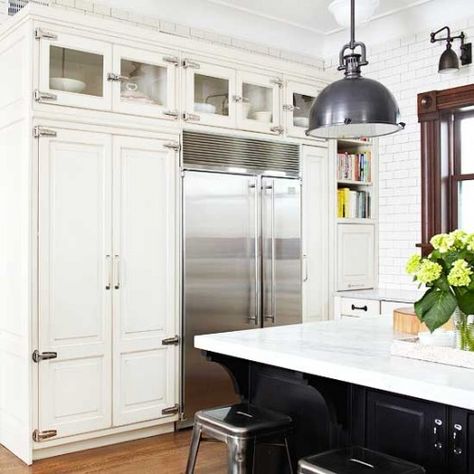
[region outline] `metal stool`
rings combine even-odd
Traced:
[[[425,474],[424,468],[406,461],[380,453],[359,447],[349,447],[351,448],[340,449],[323,453],[305,458],[299,461],[298,468],[298,474]]]
[[[281,446],[285,448],[290,472],[294,474],[288,438],[292,429],[292,421],[290,417],[282,414],[244,403],[231,406],[196,412],[195,417],[191,445],[185,474],[193,474],[202,435],[206,435],[210,438],[227,444],[228,474],[253,474],[255,463],[255,448],[257,443],[262,442],[266,439],[278,438],[282,440]]]

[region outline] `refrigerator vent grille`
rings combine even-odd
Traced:
[[[299,176],[299,145],[279,143],[269,141],[243,138],[185,131],[183,137],[183,158],[184,166],[190,168],[201,168],[231,171],[235,168],[261,172],[283,172],[287,175]]]

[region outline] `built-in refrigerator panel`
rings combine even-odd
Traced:
[[[196,410],[237,401],[230,378],[221,366],[207,361],[193,345],[195,335],[239,330],[256,327],[259,323],[258,287],[256,282],[260,276],[255,252],[258,244],[257,188],[258,177],[195,171],[186,171],[184,177],[184,309],[184,349],[183,366],[184,373],[183,388],[185,415],[191,418]]]

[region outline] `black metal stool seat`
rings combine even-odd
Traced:
[[[298,474],[425,474],[424,468],[418,465],[390,456],[363,448],[359,447],[351,447],[322,453],[305,458],[299,461],[298,468]]]
[[[258,442],[280,437],[286,453],[291,474],[293,470],[288,438],[292,429],[292,420],[289,416],[249,404],[243,403],[225,407],[200,411],[195,414],[195,418],[189,456],[186,470],[186,474],[193,474],[200,442],[203,435],[227,444],[228,456],[228,474],[243,474],[252,473],[255,465],[255,447]]]

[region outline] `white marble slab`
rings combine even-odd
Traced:
[[[386,289],[382,289],[361,290],[355,290],[339,291],[335,293],[335,295],[343,298],[352,298],[383,301],[391,301],[405,303],[413,303],[419,299],[424,294],[425,290],[408,290]]]
[[[392,330],[391,317],[380,317],[321,322],[198,336],[195,337],[195,346],[200,349],[293,370],[432,401],[468,409],[474,410],[474,370],[440,365],[435,363],[413,360],[389,355],[393,335]]]

